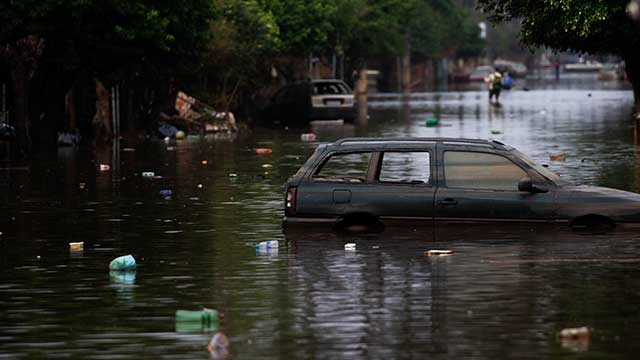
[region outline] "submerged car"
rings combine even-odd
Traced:
[[[565,223],[574,228],[588,227],[611,228],[618,224],[640,224],[640,194],[601,187],[572,185],[545,167],[536,163],[514,148],[496,140],[485,140],[442,138],[346,138],[335,142],[318,146],[315,152],[286,184],[284,225],[307,224],[326,224],[345,226],[372,224],[378,226],[403,224],[408,222],[429,225],[449,223],[485,223],[492,222]]]
[[[326,79],[324,80],[313,80],[294,83],[281,88],[274,96],[266,108],[263,115],[266,121],[274,123],[293,124],[304,124],[316,120],[336,120],[341,119],[347,122],[352,122],[356,116],[356,112],[353,91],[344,81],[335,79]]]

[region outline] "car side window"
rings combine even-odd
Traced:
[[[526,176],[526,172],[507,158],[499,155],[487,153],[459,151],[445,151],[444,156],[444,171],[445,183],[447,187],[452,188],[507,191],[518,191],[518,183],[521,178]]]
[[[331,155],[329,159],[318,169],[313,177],[315,181],[357,183],[365,183],[369,164],[372,152],[358,152],[356,153],[340,153]]]
[[[384,182],[423,184],[429,183],[430,177],[430,152],[384,152],[379,175],[379,181]]]

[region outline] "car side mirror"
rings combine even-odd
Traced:
[[[518,183],[518,190],[520,191],[532,193],[544,193],[548,192],[548,188],[544,185],[539,184],[535,184],[532,179],[528,176],[524,176]]]

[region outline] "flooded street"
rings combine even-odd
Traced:
[[[640,147],[635,146],[631,118],[633,95],[626,86],[578,78],[561,82],[529,81],[527,90],[503,91],[500,107],[490,106],[482,87],[438,93],[376,94],[368,98],[370,117],[367,124],[290,129],[257,128],[230,139],[192,137],[168,144],[160,139],[134,141],[122,140],[118,147],[92,151],[63,148],[46,158],[0,171],[0,358],[117,358],[208,359],[207,345],[217,329],[197,330],[176,327],[175,310],[217,309],[225,314],[221,330],[230,338],[230,357],[246,359],[339,358],[434,358],[438,359],[563,358],[634,358],[640,349],[640,234],[637,230],[600,234],[579,234],[560,227],[481,226],[465,228],[389,229],[381,234],[352,235],[316,230],[282,232],[283,184],[321,143],[348,136],[495,138],[519,149],[573,182],[640,192]],[[131,253],[139,263],[135,273],[109,273],[109,260]],[[591,337],[567,340],[557,337],[562,328],[591,327]],[[451,257],[426,257],[424,252],[431,249],[453,249]],[[255,244],[277,239],[279,248],[257,252]],[[311,130],[318,135],[318,142],[302,142],[299,135]],[[439,126],[425,127],[426,118],[439,118]],[[356,252],[345,252],[344,243],[356,243]],[[69,242],[85,242],[81,250],[70,249]],[[551,161],[549,155],[563,153],[565,161]],[[256,154],[255,148],[272,148],[271,154]],[[100,164],[111,164],[109,171],[100,171]]]

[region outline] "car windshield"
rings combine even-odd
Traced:
[[[348,88],[347,88],[345,84],[338,82],[321,82],[313,84],[313,95],[328,95],[349,94],[350,92]]]
[[[570,184],[568,181],[563,179],[557,174],[545,167],[539,164],[524,154],[517,150],[512,150],[516,155],[530,166],[540,174],[546,178],[552,181],[558,185],[566,185]]]

